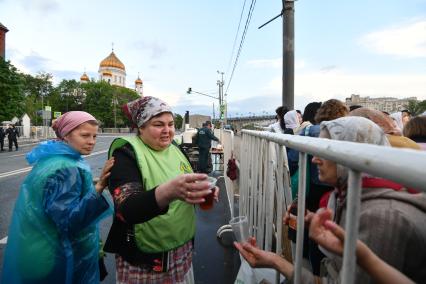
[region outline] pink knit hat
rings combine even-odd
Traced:
[[[53,123],[52,127],[56,134],[59,139],[63,140],[64,137],[73,130],[80,125],[86,122],[91,121],[96,121],[96,118],[90,114],[86,112],[82,111],[71,111],[62,115]]]

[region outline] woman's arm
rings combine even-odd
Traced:
[[[151,190],[145,190],[142,183],[142,178],[132,151],[134,151],[125,146],[114,152],[115,163],[111,171],[110,182],[110,190],[114,200],[116,216],[124,222],[131,224],[136,224],[145,222],[159,215],[167,212],[169,203],[178,199],[193,204],[204,202],[204,196],[210,193],[208,182],[196,182],[203,181],[208,177],[204,174],[187,174],[181,175]],[[216,198],[218,192],[216,189]]]
[[[113,155],[115,162],[111,170],[111,174],[109,178],[109,190],[113,199],[115,207],[115,214],[118,219],[129,224],[137,224],[145,222],[159,215],[167,213],[168,208],[166,207],[160,208],[155,197],[156,193],[156,189],[146,191],[143,186],[141,173],[140,173],[133,150],[129,147],[125,146],[114,151]]]
[[[292,264],[283,258],[276,254],[272,252],[262,250],[256,246],[256,241],[253,237],[249,237],[249,242],[242,243],[234,242],[234,245],[251,267],[258,268],[273,268],[277,270],[287,278],[291,278],[294,269]]]
[[[344,235],[345,233],[343,229],[331,220],[332,211],[328,209],[325,210],[320,210],[312,219],[310,227],[310,237],[320,245],[330,251],[338,255],[343,255],[344,239]],[[369,249],[367,245],[361,241],[358,240],[356,250],[358,265],[362,268],[378,283],[414,283],[407,277],[381,259]]]
[[[78,168],[67,168],[56,171],[54,175],[50,176],[47,180],[45,185],[47,189],[43,198],[43,207],[45,212],[52,220],[63,234],[76,233],[97,221],[101,216],[110,206],[103,196],[93,191],[89,191],[84,195],[82,195],[82,179]]]

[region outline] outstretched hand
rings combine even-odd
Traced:
[[[309,230],[309,234],[310,238],[326,249],[338,255],[342,255],[344,246],[345,231],[338,225],[331,220],[333,212],[329,209],[320,209],[317,213],[313,215],[310,226]]]
[[[95,186],[96,192],[101,193],[107,185],[108,183],[108,177],[110,176],[110,172],[114,164],[114,157],[112,157],[106,161],[103,169],[100,176],[98,181]]]
[[[255,238],[250,237],[248,242],[242,243],[234,242],[234,245],[244,258],[249,263],[251,267],[260,268],[270,268],[274,266],[274,260],[276,256],[274,253],[262,250],[257,247]]]

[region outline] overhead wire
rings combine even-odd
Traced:
[[[253,12],[256,2],[256,0],[252,0],[247,17],[244,30],[242,35],[239,47],[235,60],[234,64],[229,81],[228,82],[225,94],[227,94],[229,88],[232,81],[235,70],[238,63],[238,62],[242,49],[248,29],[252,16]]]
[[[235,49],[236,44],[239,33],[240,28],[242,20],[243,15],[244,13],[246,2],[246,0],[244,0],[243,6],[241,12],[239,21],[237,30],[235,36],[232,49],[231,55],[229,59],[228,65],[226,71],[227,69],[226,73],[228,73],[231,65],[232,60],[234,55]]]

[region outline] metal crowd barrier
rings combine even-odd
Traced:
[[[222,130],[215,130],[215,134],[217,137],[221,137],[221,142],[223,146],[223,176],[227,193],[227,195],[230,211],[230,215],[232,219],[234,216],[234,197],[235,193],[234,184],[235,182],[230,179],[226,174],[228,166],[227,163],[229,159],[231,159],[234,149],[234,135],[233,131],[224,129]],[[233,232],[229,224],[220,227],[217,232],[217,238],[221,238],[222,234],[226,232]]]
[[[358,143],[257,131],[243,130],[243,136],[241,148],[240,173],[240,215],[247,215],[249,220],[252,235],[256,236],[259,246],[263,249],[271,251],[272,234],[276,236],[277,240],[281,240],[281,225],[283,213],[287,205],[291,203],[285,146],[300,151],[299,168],[299,180],[297,228],[299,232],[304,232],[305,195],[306,187],[305,183],[307,154],[318,156],[335,162],[349,168],[348,187],[348,197],[346,216],[344,254],[342,272],[342,283],[354,284],[356,264],[355,246],[358,238],[358,227],[360,203],[361,179],[361,173],[366,173],[391,180],[419,190],[426,191],[426,176],[424,172],[426,165],[426,152],[413,150]],[[295,283],[300,283],[301,278],[303,239],[303,234],[297,234],[295,269]],[[275,252],[281,253],[280,241],[277,241]]]
[[[239,215],[244,215],[248,217],[250,231],[250,235],[255,236],[258,246],[265,250],[270,251],[275,247],[275,253],[282,254],[282,219],[286,206],[291,203],[291,199],[290,178],[288,169],[287,158],[285,147],[277,143],[272,142],[251,134],[259,132],[243,130],[243,135],[241,144],[240,165],[240,184]],[[276,279],[276,283],[279,283],[279,273],[277,272]]]

